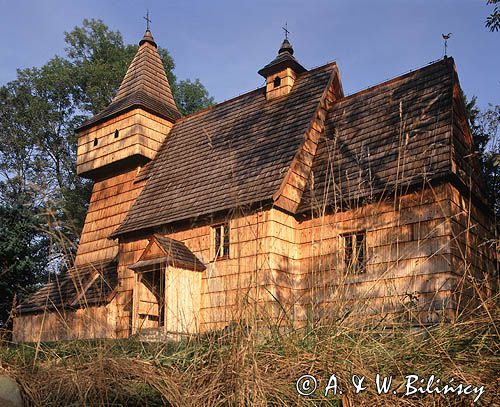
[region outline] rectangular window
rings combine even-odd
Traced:
[[[356,232],[345,234],[343,235],[344,241],[344,259],[347,272],[353,274],[357,274],[366,272],[366,232]]]
[[[229,257],[230,236],[230,232],[229,223],[226,223],[214,226],[213,227],[214,251],[214,258],[224,258]]]

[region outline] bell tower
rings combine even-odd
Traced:
[[[86,122],[78,129],[77,168],[78,175],[94,180],[93,190],[79,244],[75,261],[75,265],[79,266],[97,262],[111,262],[119,253],[118,241],[108,237],[118,228],[145,185],[146,175],[138,170],[154,158],[171,130],[175,122],[181,115],[175,103],[170,86],[153,37],[148,27],[139,44],[139,48],[129,67],[116,95],[109,106]]]
[[[77,174],[83,177],[98,180],[113,174],[126,171],[143,165],[154,158],[176,119],[181,116],[173,98],[172,92],[152,34],[148,27],[139,44],[139,48],[122,82],[116,95],[109,106],[86,122],[77,131],[78,138],[77,159]]]

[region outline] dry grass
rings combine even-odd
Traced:
[[[252,406],[326,405],[349,406],[472,406],[474,396],[424,394],[408,397],[404,396],[404,375],[415,374],[427,378],[434,374],[445,383],[453,378],[455,382],[485,387],[485,392],[475,405],[494,406],[499,398],[500,345],[499,328],[500,309],[498,299],[484,296],[480,280],[476,280],[468,256],[467,249],[461,254],[463,262],[462,274],[480,302],[474,304],[475,312],[473,318],[458,311],[449,323],[427,325],[412,317],[412,292],[403,305],[407,313],[404,324],[383,328],[385,321],[379,317],[364,322],[349,315],[356,305],[343,300],[341,291],[346,283],[333,264],[329,274],[336,277],[335,283],[323,287],[320,272],[315,286],[316,270],[311,270],[310,286],[333,301],[325,314],[319,312],[301,328],[297,328],[286,304],[281,304],[285,329],[275,329],[276,318],[264,313],[256,314],[252,304],[247,304],[247,310],[236,310],[234,321],[251,309],[251,319],[264,325],[253,329],[242,327],[203,336],[193,336],[178,342],[146,343],[136,340],[116,340],[70,341],[17,345],[4,340],[0,342],[0,372],[14,377],[20,383],[27,406],[161,406]],[[319,380],[318,389],[312,396],[299,396],[295,386],[297,379],[304,374],[312,374]],[[394,376],[396,394],[377,395],[374,384],[375,375]],[[332,373],[337,376],[344,394],[323,396],[326,384]],[[355,395],[351,380],[352,375],[365,376],[367,389]],[[311,210],[323,221],[327,208],[324,201]],[[405,151],[399,148],[398,179],[403,176]],[[395,211],[399,210],[401,194],[396,183],[393,202]],[[467,237],[473,223],[469,217],[463,234]],[[388,268],[372,286],[379,284],[392,269]],[[337,197],[334,193],[334,212],[348,209],[337,206]],[[425,236],[418,242],[420,247],[433,236]],[[323,236],[313,236],[321,249]],[[314,261],[321,266],[326,260],[320,256]],[[438,248],[428,259],[438,256],[442,248]],[[398,229],[399,224],[387,230],[388,235]],[[358,299],[360,308],[366,303],[362,297]],[[463,236],[455,236],[458,247]],[[342,258],[334,258],[334,264],[342,263]],[[403,114],[400,143],[404,132]],[[329,319],[321,319],[320,314],[329,315]],[[332,189],[338,187],[332,177]],[[391,266],[395,268],[401,257]]]
[[[405,374],[416,374],[424,378],[434,374],[445,382],[453,378],[456,382],[485,386],[485,392],[476,405],[493,406],[498,396],[499,342],[497,324],[499,315],[497,306],[492,319],[488,316],[469,322],[439,325],[431,328],[405,329],[397,328],[382,330],[368,326],[360,328],[346,322],[322,325],[279,333],[275,331],[266,333],[237,329],[230,333],[167,343],[144,343],[137,341],[73,341],[41,344],[37,357],[34,344],[15,345],[4,341],[0,346],[1,368],[20,383],[27,405],[40,406],[94,405],[139,406],[171,405],[176,406],[255,405],[285,406],[290,405],[337,405],[430,406],[472,405],[472,396],[454,396],[424,395],[412,397],[377,395],[373,381],[377,373],[394,376],[396,383],[402,384]],[[312,397],[299,396],[295,387],[296,380],[303,374],[311,374],[319,379],[318,389]],[[330,374],[336,374],[342,387],[347,389],[343,398],[330,394],[326,397],[321,396]],[[366,376],[368,390],[354,395],[352,386],[342,386],[349,383],[352,374]]]

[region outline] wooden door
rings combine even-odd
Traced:
[[[200,272],[167,266],[165,276],[165,293],[166,297],[165,310],[165,328],[166,332],[174,335],[181,334],[191,334],[198,333],[199,327],[199,320],[201,300],[201,274]]]

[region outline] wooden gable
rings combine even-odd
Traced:
[[[136,271],[141,271],[146,270],[161,264],[166,264],[170,266],[196,271],[203,271],[206,267],[183,243],[176,240],[158,235],[154,235],[150,240],[144,251],[137,262],[133,265],[129,267]]]
[[[327,87],[336,71],[336,65],[332,63],[303,73],[297,77],[292,90],[288,95],[271,100],[265,99],[266,88],[261,88],[177,121],[149,170],[150,177],[144,190],[124,222],[112,236],[144,229],[240,206],[265,201],[272,202],[273,196],[279,189],[295,156],[301,147]]]

